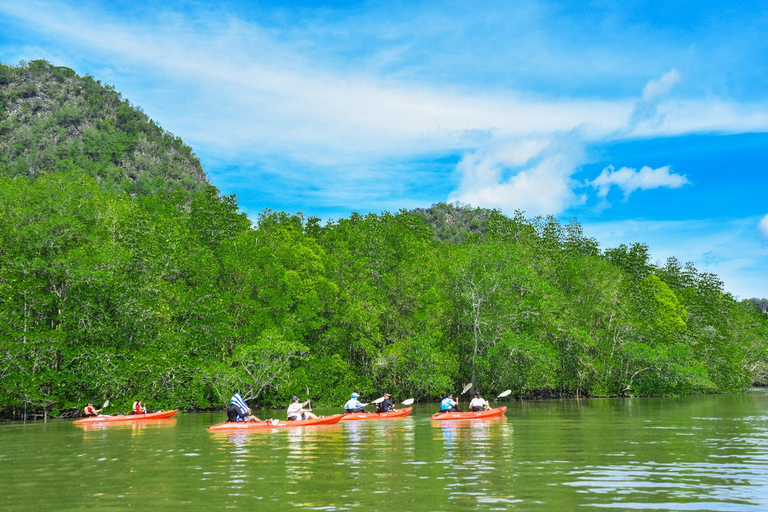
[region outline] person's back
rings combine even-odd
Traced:
[[[99,411],[95,409],[92,402],[89,402],[85,408],[84,407],[84,412],[85,416],[96,416],[98,415]]]
[[[458,408],[455,401],[452,398],[452,394],[448,393],[445,397],[441,402],[441,412],[458,411]]]
[[[472,400],[469,405],[470,411],[477,412],[489,409],[490,407],[487,401],[483,398],[479,392],[477,392]]]
[[[239,417],[240,417],[240,411],[238,407],[234,404],[230,404],[227,409],[227,421],[230,422],[237,422]]]
[[[299,401],[297,396],[292,397],[292,403],[288,406],[287,411],[287,419],[290,421],[297,421],[305,419],[305,414],[303,414],[303,404]]]
[[[391,394],[387,393],[384,396],[384,400],[380,401],[377,405],[376,413],[383,413],[388,412],[394,410],[394,403],[390,400]]]
[[[350,400],[345,404],[344,408],[347,413],[352,413],[365,412],[364,408],[365,404],[360,403],[358,399],[359,395],[357,393],[353,393]]]

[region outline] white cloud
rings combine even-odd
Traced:
[[[641,96],[638,100],[634,110],[627,123],[626,131],[629,133],[634,132],[644,127],[652,130],[662,123],[666,117],[660,108],[665,97],[671,92],[673,88],[680,80],[680,75],[674,68],[657,79],[648,81],[644,87]]]
[[[679,188],[689,183],[685,175],[670,173],[670,167],[666,166],[655,169],[645,166],[638,171],[632,168],[623,167],[616,171],[612,165],[603,169],[600,175],[589,183],[593,188],[597,189],[599,198],[605,198],[609,192],[611,187],[615,185],[623,191],[625,199],[636,190],[647,190],[664,187],[669,188]]]
[[[650,80],[644,87],[642,91],[642,100],[645,102],[650,102],[668,94],[676,84],[680,81],[681,77],[675,68],[664,74],[658,80]]]
[[[457,167],[462,179],[459,188],[449,196],[449,200],[490,208],[498,208],[508,213],[520,210],[529,215],[558,214],[568,207],[583,203],[584,199],[574,193],[573,171],[585,160],[583,146],[574,134],[538,139],[526,139],[508,142],[466,154]]]
[[[763,237],[768,241],[768,214],[766,214],[760,221],[758,225],[758,228]]]

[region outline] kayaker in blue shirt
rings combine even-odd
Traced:
[[[358,399],[360,395],[355,392],[351,394],[351,398],[344,406],[345,411],[348,413],[358,413],[365,412],[365,408],[368,404],[361,403]]]
[[[441,402],[441,412],[459,412],[458,405],[452,398],[452,393],[447,392],[444,398]]]

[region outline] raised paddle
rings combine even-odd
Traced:
[[[407,405],[405,406],[411,405],[413,404],[415,400],[412,398],[408,398],[410,399],[407,399],[400,403],[403,405]]]
[[[311,412],[312,410],[310,395],[309,390],[307,385],[306,387],[306,391],[308,400],[307,401],[309,405],[309,407],[308,411]]]
[[[473,387],[473,383],[470,382],[470,383],[465,386],[461,392],[459,396],[463,395]],[[456,407],[458,411],[458,409],[459,397],[457,397],[456,402]]]
[[[503,398],[510,395],[512,392],[511,390],[507,390],[498,395],[498,398]]]

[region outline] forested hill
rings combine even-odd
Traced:
[[[34,178],[46,173],[78,169],[86,172],[98,180],[102,186],[126,191],[132,194],[144,194],[159,191],[168,192],[178,189],[190,191],[203,189],[208,182],[200,162],[189,147],[178,138],[165,131],[113,89],[88,76],[81,77],[69,68],[54,66],[42,59],[14,66],[0,65],[0,176],[22,176]]]
[[[488,228],[488,220],[493,214],[492,210],[480,208],[474,208],[468,205],[437,203],[428,208],[420,208],[412,209],[409,213],[423,220],[432,230],[436,240],[454,243],[462,243],[466,241],[468,236],[473,234],[483,236]]]

